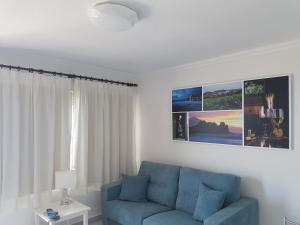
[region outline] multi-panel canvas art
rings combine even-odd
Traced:
[[[172,90],[173,133],[173,139],[185,141],[232,145],[260,147],[264,149],[268,148],[291,149],[290,119],[290,76],[280,76],[268,78],[217,84],[181,89]]]

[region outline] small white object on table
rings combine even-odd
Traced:
[[[44,221],[50,225],[55,225],[53,224],[59,223],[63,221],[67,221],[74,218],[82,216],[83,218],[83,225],[88,225],[88,211],[92,209],[91,208],[87,206],[72,199],[72,203],[68,205],[58,205],[60,204],[46,206],[48,207],[46,208],[44,207],[38,208],[34,210],[35,216],[35,225],[39,225],[40,221],[40,220]],[[60,218],[59,220],[52,220],[48,218],[46,211],[47,208],[50,208],[56,211],[58,211]]]

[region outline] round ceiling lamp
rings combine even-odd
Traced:
[[[99,3],[93,6],[89,12],[89,16],[93,24],[97,25],[103,29],[111,31],[122,31],[127,30],[134,26],[135,24],[138,20],[138,16],[137,12],[130,8],[122,4],[113,3],[109,2],[102,2],[104,3]]]

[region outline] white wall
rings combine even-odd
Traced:
[[[110,79],[132,82],[136,81],[136,77],[132,74],[97,67],[97,66],[88,65],[77,62],[64,59],[60,59],[30,51],[25,50],[9,49],[0,49],[0,64],[9,64],[19,66],[31,67],[39,69],[43,69],[52,70],[59,72],[73,73]],[[20,210],[19,212],[11,213],[0,214],[0,225],[33,225],[34,221],[33,214],[31,210]],[[81,196],[75,197],[80,201],[90,206],[92,209],[89,213],[90,218],[91,217],[99,215],[100,211],[100,191],[92,191],[86,196]]]
[[[120,71],[117,71],[105,68],[98,67],[94,65],[90,65],[82,63],[78,61],[73,61],[61,58],[54,57],[50,55],[44,54],[40,52],[28,50],[14,49],[0,48],[0,64],[9,64],[19,66],[31,67],[39,69],[49,70],[53,70],[59,72],[73,73],[81,75],[92,76],[109,79],[124,81],[133,82],[137,80],[136,75]]]
[[[300,110],[300,87],[300,42],[296,41],[279,45],[258,49],[220,58],[146,74],[140,84],[139,89],[139,102],[140,106],[139,119],[140,140],[138,146],[140,160],[150,160],[181,165],[213,171],[237,174],[242,176],[242,194],[258,198],[260,203],[261,225],[283,225],[283,216],[286,215],[300,222],[300,120],[299,116]],[[171,89],[202,84],[237,80],[289,73],[294,73],[293,87],[294,111],[293,130],[295,138],[293,151],[269,150],[195,143],[185,143],[172,141],[171,100]]]

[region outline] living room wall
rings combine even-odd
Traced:
[[[260,225],[283,225],[283,215],[300,222],[300,181],[299,177],[300,165],[300,120],[298,116],[300,111],[300,87],[300,41],[264,47],[226,56],[147,74],[143,74],[143,78],[139,87],[139,118],[138,122],[140,134],[138,145],[138,154],[139,160],[149,160],[180,165],[213,171],[236,174],[242,176],[242,195],[251,196],[257,198],[260,204]],[[172,141],[171,90],[175,88],[253,78],[293,73],[292,85],[293,117],[294,150],[290,151],[284,150],[265,150],[257,148],[251,148],[194,143],[187,143]]]

